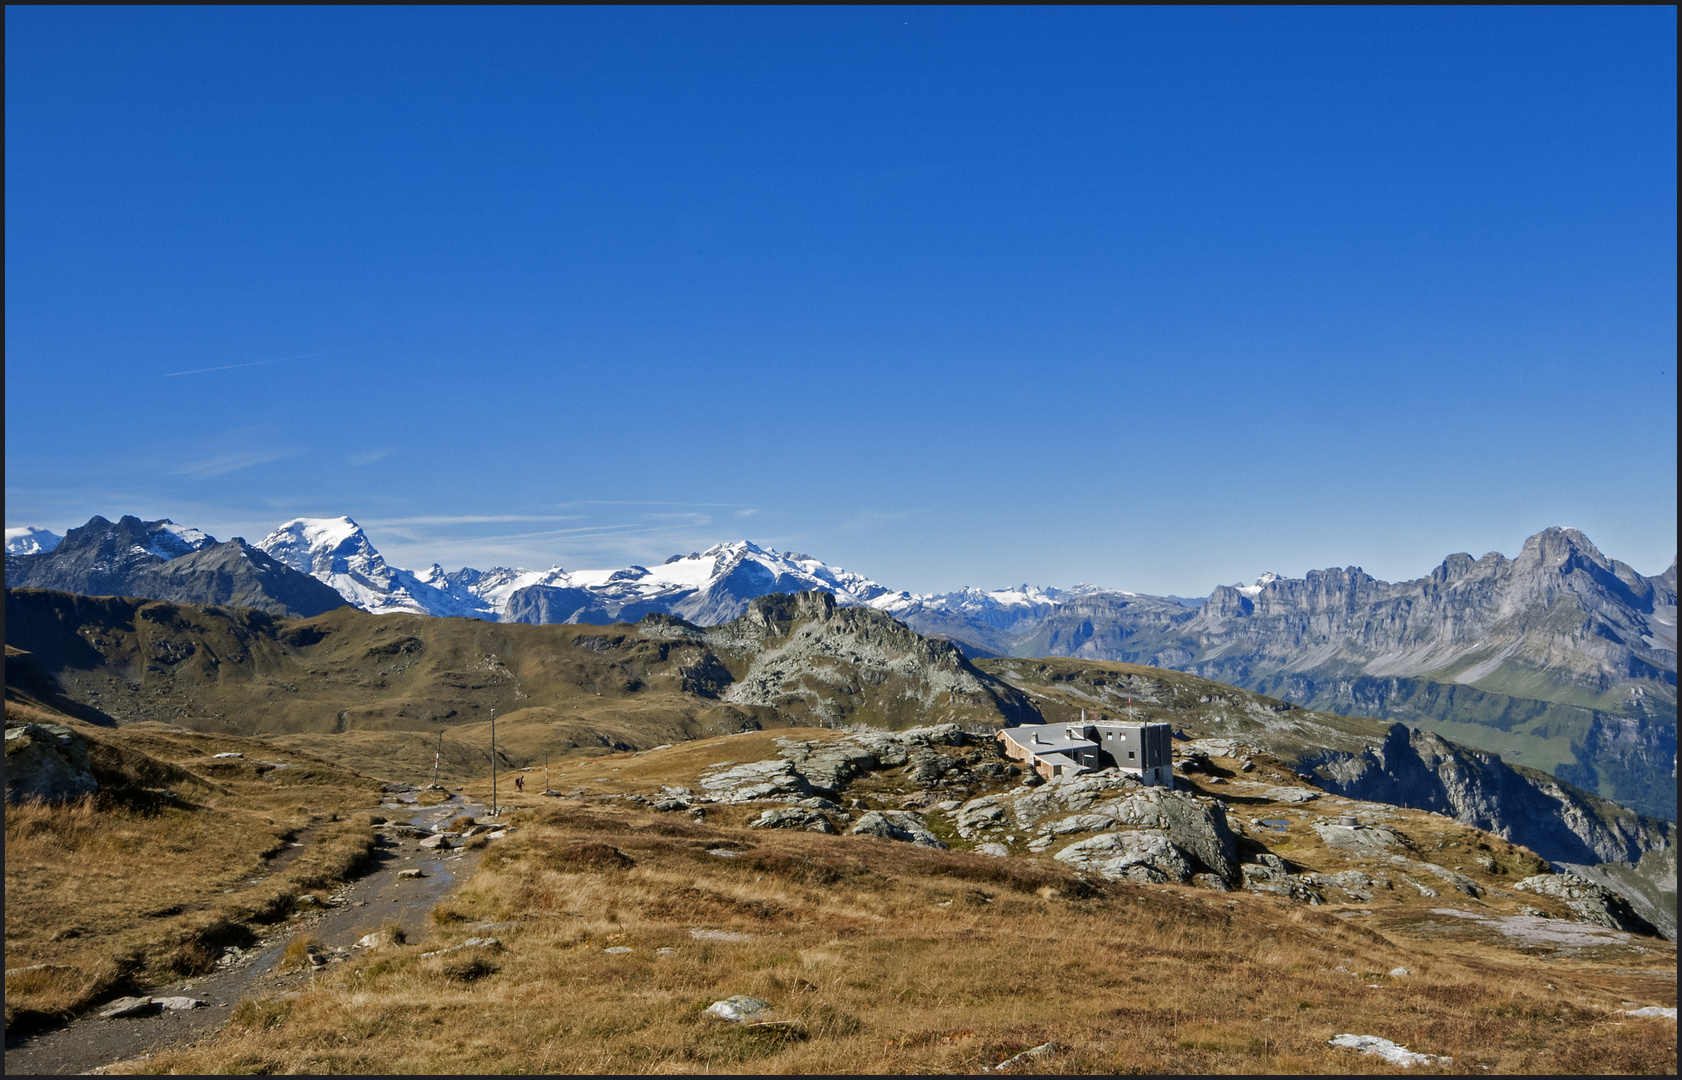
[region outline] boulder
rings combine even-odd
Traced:
[[[1217,874],[1230,884],[1239,879],[1236,839],[1227,822],[1225,808],[1218,802],[1203,803],[1189,793],[1150,787],[1133,794],[1092,807],[1095,812],[1107,814],[1122,826],[1162,830],[1175,847],[1193,858],[1204,870]]]
[[[980,844],[974,849],[976,853],[996,857],[1008,857],[1010,853],[1009,849],[1005,844],[994,842]]]
[[[736,995],[729,998],[715,1002],[704,1011],[704,1015],[735,1023],[745,1023],[753,1019],[771,1008],[771,1004],[763,1000],[743,995]]]
[[[419,843],[419,847],[428,850],[448,850],[459,846],[459,839],[448,834],[441,833],[429,835]]]
[[[1578,920],[1626,932],[1654,936],[1658,933],[1649,922],[1638,914],[1624,897],[1581,876],[1568,873],[1535,875],[1519,882],[1513,887],[1518,890],[1560,899],[1577,915]]]
[[[907,811],[873,811],[865,812],[850,831],[853,835],[870,836],[911,843],[937,849],[947,849],[948,845],[928,830],[920,816]]]
[[[1103,834],[1074,843],[1056,854],[1055,859],[1079,868],[1088,869],[1112,880],[1126,879],[1149,883],[1182,882],[1190,880],[1194,869],[1186,856],[1163,832],[1154,829]]]
[[[958,807],[953,822],[961,835],[968,839],[979,829],[1003,824],[1006,820],[1008,795],[996,794],[972,799]]]
[[[127,1018],[150,1015],[159,1011],[161,1007],[152,997],[123,997],[113,1001],[99,1011],[98,1015],[105,1019]]]
[[[785,807],[765,810],[757,819],[749,823],[749,828],[766,829],[796,829],[831,834],[836,832],[835,827],[823,813],[802,807]]]
[[[49,802],[63,801],[98,792],[98,784],[92,774],[86,741],[70,728],[55,724],[24,723],[20,725],[8,725],[5,734],[5,789],[7,802],[14,803],[36,798]]]
[[[153,998],[154,1003],[162,1009],[173,1011],[185,1011],[208,1006],[206,1001],[188,996],[170,996],[166,997]]]

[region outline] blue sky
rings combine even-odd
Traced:
[[[621,566],[740,537],[803,551],[911,590],[1081,581],[1188,596],[1259,573],[1355,564],[1382,578],[1417,577],[1453,550],[1508,552],[1548,524],[1572,525],[1647,574],[1667,567],[1676,551],[1676,9],[870,9],[866,10],[10,9],[6,11],[6,522],[62,529],[97,513],[154,515],[253,540],[291,516],[351,514],[397,564]]]

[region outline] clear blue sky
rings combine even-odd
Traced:
[[[160,516],[252,540],[293,515],[353,515],[397,564],[620,566],[739,537],[801,550],[910,590],[1082,581],[1190,596],[1261,572],[1356,564],[1384,578],[1417,577],[1453,550],[1508,552],[1548,524],[1572,525],[1647,574],[1676,553],[1676,9],[79,9],[10,7],[6,13],[6,522],[64,529],[94,514]]]

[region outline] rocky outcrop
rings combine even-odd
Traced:
[[[778,594],[755,598],[743,616],[708,632],[708,643],[722,655],[745,658],[747,668],[722,697],[733,704],[770,707],[819,727],[854,721],[885,729],[900,729],[938,720],[988,723],[998,726],[1037,721],[1038,714],[1019,691],[979,671],[952,644],[922,637],[883,613],[866,608],[842,607],[829,592],[808,592],[793,596]]]
[[[1061,838],[1087,833],[1100,833],[1066,846],[1054,857],[1103,875],[1143,880],[1187,880],[1204,873],[1227,885],[1239,880],[1236,840],[1220,802],[1165,788],[1147,787],[1110,772],[970,799],[954,810],[953,821],[961,838],[989,843],[1026,833],[1029,851],[1048,851]]]
[[[1656,936],[1657,929],[1638,914],[1624,897],[1579,875],[1567,873],[1537,875],[1518,882],[1514,889],[1561,900],[1582,921],[1622,931]]]
[[[23,723],[15,725],[9,722],[5,734],[5,789],[7,802],[16,803],[37,799],[48,802],[59,802],[95,793],[99,787],[90,764],[88,746],[84,739],[70,728],[54,724]]]
[[[1346,797],[1432,811],[1523,844],[1549,860],[1585,863],[1635,861],[1645,852],[1672,847],[1675,826],[1621,810],[1540,772],[1507,766],[1498,755],[1462,748],[1431,733],[1397,724],[1391,727],[1382,743],[1359,754],[1332,751],[1305,762],[1323,787]]]
[[[783,807],[764,811],[759,817],[748,824],[748,828],[763,829],[792,829],[816,832],[833,835],[837,830],[827,816],[817,810],[800,807]]]
[[[944,850],[949,846],[937,837],[927,826],[919,815],[908,811],[878,811],[872,810],[862,815],[849,831],[853,835],[874,837],[910,843],[920,846]]]
[[[1577,874],[1625,897],[1639,914],[1656,927],[1661,935],[1672,941],[1677,941],[1677,854],[1674,847],[1662,850],[1646,852],[1636,863],[1606,863],[1595,865],[1567,864],[1557,865],[1557,869]]]
[[[983,739],[981,751],[962,760],[936,752],[936,748],[961,748],[968,739],[956,725],[946,724],[895,732],[864,732],[833,741],[779,739],[780,758],[749,763],[725,762],[712,766],[698,781],[706,796],[714,801],[736,803],[763,800],[795,801],[839,794],[851,781],[876,770],[904,766],[912,777],[931,784],[944,779],[948,773],[964,771],[971,765],[996,766],[994,744]],[[943,763],[933,780],[918,775],[933,761]]]
[[[699,784],[708,797],[718,802],[736,803],[770,799],[797,800],[810,796],[811,788],[806,779],[790,761],[773,759],[745,764],[726,762],[700,777]]]

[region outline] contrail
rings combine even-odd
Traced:
[[[265,365],[292,360],[307,359],[330,355],[340,354],[351,351],[347,349],[285,357],[261,361],[166,373],[161,377],[172,377]]]

